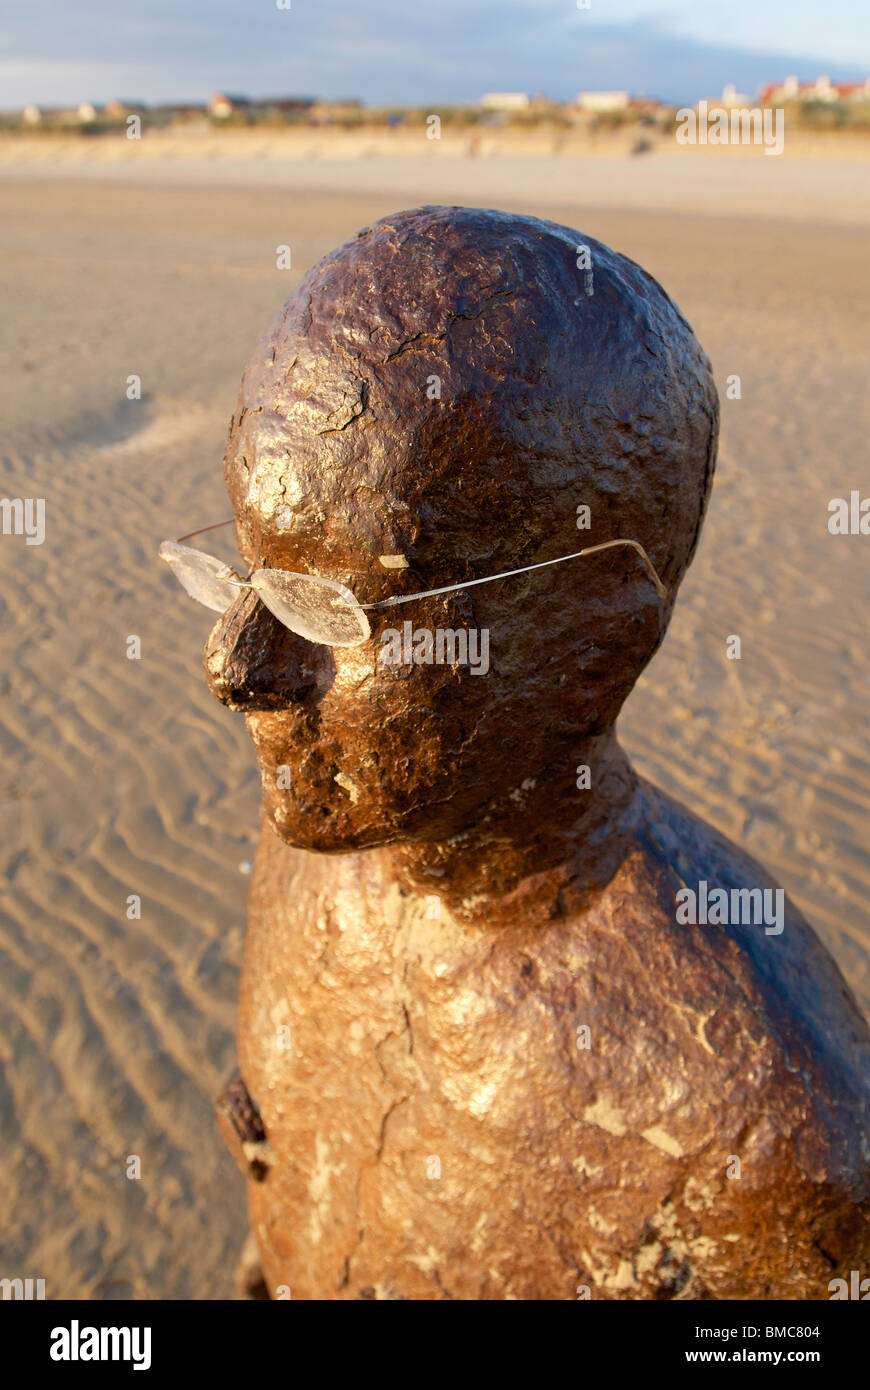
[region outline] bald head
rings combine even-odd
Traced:
[[[383,219],[325,258],[297,287],[248,363],[226,451],[226,474],[246,562],[340,580],[365,604],[531,565],[624,536],[644,546],[668,591],[663,605],[637,554],[627,546],[447,596],[372,613],[373,640],[364,647],[330,653],[285,634],[249,595],[215,633],[207,663],[215,692],[235,706],[258,710],[248,721],[260,754],[267,803],[279,832],[294,843],[331,849],[459,828],[510,778],[532,777],[546,761],[571,759],[581,739],[605,732],[663,635],[676,590],[694,551],[712,477],[719,410],[709,364],[686,321],[658,284],[634,263],[570,228],[511,214],[460,208],[423,208]],[[407,619],[419,627],[487,631],[491,658],[486,681],[455,668],[398,670],[378,664],[381,628]],[[296,752],[294,792],[275,795],[266,772]],[[461,787],[445,788],[444,769],[462,748]],[[514,764],[503,770],[505,739],[522,734]],[[231,635],[235,693],[220,632]],[[304,672],[295,695],[286,673]],[[335,789],[353,786],[349,805]]]
[[[227,452],[228,481],[235,501],[274,518],[276,529],[303,537],[321,533],[328,512],[338,561],[401,552],[432,587],[496,567],[550,557],[575,547],[577,506],[590,508],[590,526],[581,539],[596,541],[627,533],[643,543],[672,592],[694,550],[712,474],[718,410],[709,364],[690,328],[661,287],[637,265],[588,237],[555,224],[504,213],[460,208],[423,208],[383,219],[324,259],[299,285],[249,362]]]

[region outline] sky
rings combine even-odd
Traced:
[[[852,79],[870,76],[870,0],[643,0],[589,0],[589,8],[578,9],[577,0],[290,0],[292,9],[277,8],[288,0],[17,0],[0,0],[0,109],[123,98],[149,101],[203,100],[218,90],[257,96],[278,94],[360,98],[368,104],[433,105],[476,101],[484,91],[526,91],[568,101],[584,88],[625,90],[681,103],[718,95],[727,81],[752,96],[764,82],[790,75]]]

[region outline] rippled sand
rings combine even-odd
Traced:
[[[0,167],[0,281],[5,309],[0,336],[0,495],[47,499],[45,545],[2,537],[0,771],[0,1188],[3,1274],[45,1278],[48,1298],[226,1298],[245,1227],[243,1187],[212,1126],[211,1099],[232,1063],[235,996],[258,801],[257,774],[242,723],[206,695],[199,661],[211,617],[182,597],[155,555],[160,540],[228,516],[219,461],[243,363],[266,321],[312,262],[367,222],[400,206],[457,199],[533,212],[575,225],[641,261],[677,299],[712,358],[723,397],[728,375],[741,376],[742,400],[724,400],[720,467],[702,542],[666,642],[622,716],[621,735],[642,769],[765,862],[817,926],[865,1007],[870,1009],[870,899],[867,597],[869,538],[828,535],[827,501],[867,482],[866,224],[870,215],[838,173],[772,160],[704,166],[696,208],[684,173],[627,160],[596,175],[596,163],[550,161],[562,174],[492,156],[485,165],[445,161],[399,169],[382,160],[272,167],[204,167],[182,179],[155,160],[140,169]],[[292,243],[293,272],[275,269],[275,246]],[[729,635],[742,637],[742,661],[725,660]],[[143,400],[125,399],[129,375],[141,376]],[[125,1176],[128,1155],[141,1157],[141,1179]],[[141,921],[126,917],[132,894],[141,896]],[[126,658],[129,637],[141,638],[141,660]],[[867,170],[851,165],[856,188]]]

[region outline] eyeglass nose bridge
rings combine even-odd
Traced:
[[[243,580],[232,570],[230,566],[225,566],[224,569],[218,572],[218,577],[234,587],[241,589],[250,589],[254,587],[250,582],[250,574],[247,580]]]
[[[320,699],[329,689],[335,677],[335,660],[329,645],[315,643],[295,632],[271,613],[250,584],[238,583],[239,596],[216,621],[203,651],[203,664],[209,689],[214,696],[229,709],[242,713],[286,709]]]

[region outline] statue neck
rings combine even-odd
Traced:
[[[612,730],[582,745],[570,767],[548,770],[533,783],[527,781],[505,798],[486,805],[474,826],[445,842],[413,841],[373,851],[382,858],[384,872],[413,894],[438,897],[456,918],[486,927],[517,923],[539,925],[580,907],[611,880],[634,842],[638,781]]]

